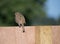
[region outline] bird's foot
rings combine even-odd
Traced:
[[[25,31],[26,30],[23,30],[23,34]]]

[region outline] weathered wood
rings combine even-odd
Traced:
[[[40,26],[36,26],[35,29],[35,44],[40,44]]]
[[[52,33],[53,37],[52,35],[53,40],[52,38],[52,44],[60,44],[60,26],[52,26]]]
[[[0,44],[35,44],[35,36],[34,27],[28,27],[24,28],[26,29],[26,32],[24,33],[22,32],[22,28],[16,27],[0,27]]]
[[[22,32],[22,28],[20,28],[16,26],[17,27],[0,27],[0,44],[60,44],[60,26],[26,26],[25,28],[26,32],[24,33]]]
[[[40,29],[40,38],[41,44],[52,44],[52,30],[50,26],[41,26]]]

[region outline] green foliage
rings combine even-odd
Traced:
[[[6,25],[7,26],[12,25],[10,26],[14,25],[18,25],[15,23],[14,16],[14,12],[18,11],[22,13],[22,15],[23,13],[26,19],[27,24],[25,25],[31,25],[35,23],[33,22],[37,22],[38,25],[38,22],[36,20],[40,19],[41,16],[41,18],[45,16],[43,11],[42,10],[42,6],[38,3],[37,2],[38,0],[37,1],[33,0],[0,0],[0,26]],[[41,0],[41,2],[42,2],[42,1]]]
[[[57,22],[53,19],[50,19],[46,18],[45,11],[44,13],[43,8],[44,2],[47,0],[0,0],[0,26],[12,26],[17,25],[15,22],[15,20],[14,16],[15,18],[14,13],[17,11],[21,12],[25,17],[26,19],[26,25],[40,25],[53,24],[52,21],[55,22],[54,24]]]

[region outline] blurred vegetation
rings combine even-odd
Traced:
[[[32,25],[59,25],[60,23],[60,17],[58,21],[57,21],[52,18],[48,18],[46,15],[45,11],[43,10],[44,4],[44,2],[47,0],[0,0],[0,26],[11,26],[18,25],[15,23],[15,19],[14,16],[15,18],[14,14],[17,10],[18,11],[22,13],[25,17],[26,21],[26,25],[29,25],[27,26]]]

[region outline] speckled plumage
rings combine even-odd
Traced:
[[[23,32],[25,32],[24,26],[25,22],[26,24],[25,19],[24,17],[21,13],[17,12],[15,14],[15,19],[16,23],[20,26],[18,27],[22,26]]]

